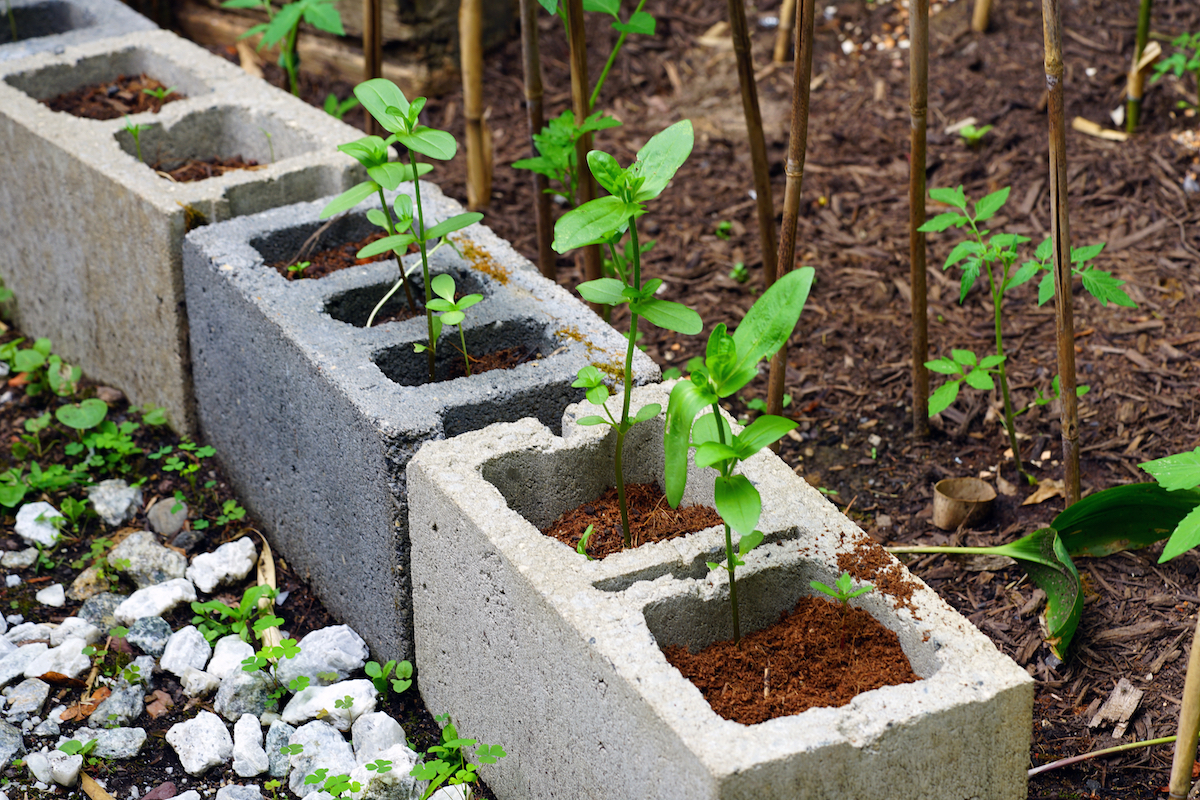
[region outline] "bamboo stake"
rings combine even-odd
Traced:
[[[973,9],[972,21],[971,26],[973,30],[980,33],[985,32],[988,26],[991,4],[992,0],[976,0]]]
[[[814,36],[814,0],[797,0],[795,23],[796,37],[794,71],[792,117],[785,171],[786,178],[783,215],[777,263],[778,276],[782,277],[794,267],[796,236],[806,152]],[[781,408],[785,380],[787,347],[786,342],[771,359],[768,383],[768,408]]]
[[[1126,131],[1134,134],[1139,123],[1140,109],[1144,91],[1144,74],[1140,64],[1141,58],[1148,39],[1150,18],[1153,0],[1141,0],[1140,4],[1134,52],[1127,83]]]
[[[363,0],[363,31],[362,36],[364,60],[363,81],[381,77],[382,73],[382,0]],[[381,127],[371,114],[367,113],[365,132],[369,135],[381,135],[383,131]]]
[[[779,26],[774,47],[773,62],[779,64],[786,62],[792,42],[792,36],[794,28],[794,17],[796,0],[782,0],[779,17]]]
[[[925,364],[928,359],[926,245],[925,234],[918,230],[925,223],[926,167],[926,141],[928,96],[929,0],[910,0],[911,41],[910,54],[910,111],[911,129],[910,200],[910,271],[912,338],[911,349],[913,382],[912,413],[913,435],[921,437],[929,436],[928,406],[929,390],[929,371]]]
[[[530,134],[530,153],[533,158],[538,155],[532,136],[540,132],[544,124],[542,71],[540,65],[540,52],[537,23],[537,13],[538,3],[534,0],[520,0],[522,51],[527,116]],[[545,191],[548,187],[548,179],[543,175],[531,172],[534,190],[538,249],[538,263],[541,274],[551,280],[556,280],[556,256],[552,248],[553,228],[551,213],[550,196]]]
[[[728,0],[732,38],[738,70],[744,115],[747,127],[753,170],[765,286],[770,287],[777,278],[776,244],[772,190],[753,63],[744,0]],[[782,414],[782,391],[778,408],[768,404],[768,414]]]
[[[464,116],[466,121],[467,181],[468,207],[472,211],[486,208],[490,202],[491,188],[491,161],[483,117],[482,74],[482,0],[461,0],[459,12],[460,60],[463,78]]]
[[[1175,749],[1169,786],[1168,800],[1182,800],[1187,797],[1191,786],[1191,775],[1197,747],[1198,731],[1200,727],[1200,627],[1194,635],[1186,674]]]
[[[586,43],[582,0],[566,0],[567,23],[570,40],[570,61],[573,108],[576,121],[581,124],[590,113]],[[578,138],[576,145],[578,179],[577,205],[582,205],[596,197],[596,185],[588,166],[586,156],[592,145],[592,133],[588,132]],[[583,248],[584,280],[595,280],[602,277],[600,248],[597,244]],[[594,312],[601,313],[600,305],[589,303]]]
[[[1055,301],[1063,451],[1065,502],[1067,507],[1080,500],[1080,482],[1078,416],[1076,389],[1072,287],[1065,131],[1061,11],[1058,0],[1042,0],[1045,55],[1044,64],[1048,91],[1049,153],[1049,191],[1051,206],[1051,235],[1053,242],[1053,265],[1055,280]]]

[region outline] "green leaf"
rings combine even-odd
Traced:
[[[431,158],[444,161],[451,160],[457,152],[457,143],[453,136],[447,132],[438,130],[423,126],[418,126],[410,133],[397,133],[397,140],[410,149]]]
[[[552,247],[556,252],[563,253],[579,247],[606,242],[630,217],[639,216],[642,212],[641,206],[627,203],[615,196],[606,196],[589,202],[568,212],[558,219],[555,225],[555,235]]]
[[[993,354],[985,357],[979,363],[979,368],[985,370],[991,370],[1003,363],[1007,357]]]
[[[977,365],[977,358],[973,351],[962,349],[952,349],[951,356],[954,362],[958,364],[972,366]]]
[[[700,410],[716,401],[716,396],[690,381],[680,381],[674,385],[669,398],[664,435],[664,446],[665,454],[664,475],[665,493],[671,506],[678,507],[687,482],[687,459],[693,422]]]
[[[587,153],[587,162],[593,176],[600,185],[612,195],[618,195],[624,182],[625,171],[613,156],[600,150],[592,150]]]
[[[931,394],[928,401],[929,407],[929,416],[932,416],[948,408],[957,398],[960,386],[960,381],[948,381]]]
[[[716,509],[726,523],[735,531],[744,535],[752,533],[757,525],[761,512],[761,499],[757,490],[745,476],[738,474],[730,477],[718,476],[714,483],[714,498]]]
[[[337,196],[324,207],[320,213],[319,218],[325,219],[354,207],[366,198],[377,192],[380,186],[373,181],[367,181],[358,184],[350,189]]]
[[[959,214],[952,212],[944,212],[929,220],[917,229],[921,232],[942,232],[954,225],[960,225],[968,221],[968,218]]]
[[[1169,491],[1184,489],[1193,489],[1200,485],[1200,447],[1195,450],[1141,463],[1139,466],[1154,477],[1160,486]]]
[[[634,418],[635,423],[645,422],[657,416],[661,410],[660,404],[648,404],[638,409]]]
[[[655,135],[639,150],[635,164],[629,169],[632,177],[644,177],[644,184],[636,191],[635,199],[638,203],[657,197],[665,188],[681,165],[686,161],[692,150],[694,142],[693,128],[690,120],[682,120]]]
[[[1010,193],[1011,187],[1004,187],[1002,189],[987,195],[975,203],[975,221],[978,223],[991,218],[1006,202]]]
[[[729,375],[728,379],[715,388],[720,397],[725,397],[739,390],[757,374],[757,365],[763,359],[771,356],[787,341],[794,329],[807,299],[815,272],[812,267],[805,266],[789,272],[770,286],[751,307],[733,335],[736,348],[738,368]]]
[[[443,273],[435,276],[431,279],[431,289],[434,294],[446,300],[452,304],[453,303],[455,288],[455,281],[451,275]]]
[[[387,151],[382,138],[375,136],[366,136],[355,141],[340,145],[336,148],[351,156],[368,169],[373,166],[387,162]],[[329,95],[330,99],[336,101],[336,97]]]
[[[1045,261],[1051,258],[1053,251],[1053,241],[1051,237],[1047,237],[1039,244],[1035,251],[1035,257],[1041,261]]]
[[[392,81],[377,77],[359,84],[354,88],[354,94],[366,110],[388,131],[395,133],[407,130],[406,125],[394,115],[388,112],[389,107],[399,108],[401,116],[408,111],[409,103],[402,92]]]
[[[588,389],[585,394],[589,402],[594,405],[601,406],[607,401],[610,395],[608,387],[603,384],[599,384]]]
[[[971,240],[965,240],[960,242],[954,247],[944,263],[943,269],[948,268],[965,258],[972,255],[977,255],[982,252],[983,248],[978,242]]]
[[[622,294],[626,287],[624,283],[614,278],[602,278],[580,284],[577,289],[582,297],[589,302],[598,304],[614,306],[626,302],[627,298]]]
[[[1052,272],[1048,272],[1043,278],[1039,284],[1038,293],[1038,305],[1041,306],[1050,300],[1054,298],[1054,277]]]
[[[465,319],[465,314],[460,310],[454,309],[447,311],[441,315],[441,321],[443,325],[457,326]]]
[[[944,188],[932,189],[929,196],[934,200],[952,206],[961,210],[966,210],[966,202],[964,190],[962,185],[954,189]]]
[[[573,388],[592,388],[601,385],[603,381],[603,375],[597,367],[589,364],[584,366],[578,371],[576,380],[571,384]]]
[[[1009,278],[1004,288],[1005,291],[1021,285],[1033,278],[1042,267],[1037,261],[1027,261]]]
[[[1102,242],[1098,244],[1074,248],[1071,249],[1071,263],[1083,263],[1096,257],[1105,248],[1106,244]]]
[[[344,36],[345,34],[340,15],[336,7],[327,1],[311,4],[305,9],[304,20],[318,29],[339,36]]]
[[[698,467],[707,467],[731,460],[735,461],[739,458],[737,451],[730,445],[721,443],[717,441],[707,441],[696,447],[695,462]]]
[[[360,259],[367,258],[386,252],[393,251],[403,254],[407,249],[408,245],[416,241],[416,237],[408,233],[384,237],[361,248],[355,256]]]
[[[539,2],[547,12],[553,15],[557,15],[558,7],[557,0],[539,0]]]
[[[744,460],[783,437],[789,431],[797,427],[797,423],[784,417],[764,414],[756,419],[735,437],[735,448],[740,460]]]
[[[1016,559],[1026,571],[1035,584],[1047,594],[1047,606],[1043,618],[1047,633],[1046,641],[1057,658],[1065,660],[1069,646],[1079,623],[1083,605],[1083,594],[1078,572],[1056,530],[1051,527],[1041,529],[1011,544],[985,549]]]
[[[952,359],[944,357],[937,360],[925,362],[925,366],[930,370],[937,373],[951,375],[960,375],[962,372],[960,365]]]
[[[655,299],[648,299],[631,304],[631,311],[643,317],[649,322],[661,328],[689,335],[694,335],[700,333],[703,327],[702,319],[697,312],[679,303]]]
[[[1197,506],[1182,519],[1172,533],[1157,563],[1164,563],[1193,548],[1200,544],[1200,506]]]
[[[974,369],[965,375],[965,382],[973,388],[983,391],[989,391],[995,388],[994,381],[991,376],[981,369]]]
[[[581,418],[577,420],[577,425],[588,426],[592,426],[604,424],[608,424],[608,420],[600,416],[590,415]]]
[[[616,17],[620,6],[620,0],[585,0],[582,4],[585,11],[590,12],[594,12],[605,13]]]
[[[69,404],[59,407],[54,414],[60,423],[77,430],[87,430],[96,426],[103,420],[109,408],[105,402],[97,398],[89,398],[77,403]]]
[[[1073,557],[1084,556],[1099,557],[1124,550],[1143,548],[1167,537],[1193,508],[1200,506],[1200,491],[1193,489],[1166,490],[1156,483],[1147,482],[1114,487],[1084,497],[1056,517],[1050,524],[1059,532],[1068,551]]]
[[[299,3],[290,3],[279,10],[267,25],[259,45],[260,50],[263,46],[273,46],[282,40],[299,23],[303,9]]]
[[[389,162],[375,167],[368,168],[368,175],[374,180],[389,190],[395,190],[401,183],[414,181],[413,169],[410,164],[399,162]],[[416,171],[418,177],[427,174],[433,170],[433,165],[426,163],[418,163]]]
[[[621,33],[645,35],[651,36],[655,34],[656,28],[656,19],[648,13],[643,11],[635,11],[627,23],[614,22],[611,27]]]
[[[741,536],[738,543],[738,552],[739,556],[744,556],[760,544],[763,540],[764,536],[760,530],[755,530],[750,533]]]
[[[1079,273],[1085,290],[1107,307],[1110,302],[1116,305],[1132,308],[1136,308],[1136,304],[1121,287],[1127,282],[1113,277],[1110,273],[1095,269],[1088,269]]]
[[[441,222],[425,231],[425,239],[428,240],[442,237],[449,233],[465,228],[482,220],[485,215],[477,212],[470,212],[457,215]]]

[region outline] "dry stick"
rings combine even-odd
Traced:
[[[747,126],[753,169],[765,288],[769,288],[777,280],[776,244],[772,190],[749,35],[744,0],[728,0],[732,38],[738,70],[744,115]],[[782,381],[778,396],[769,393],[767,414],[782,415]]]
[[[486,208],[490,202],[491,180],[483,117],[482,80],[482,0],[461,0],[459,12],[460,55],[463,84],[464,117],[466,123],[467,179],[468,208],[473,211]]]
[[[538,153],[532,137],[541,131],[544,124],[542,71],[540,65],[540,52],[537,22],[538,3],[534,0],[520,0],[522,52],[526,106],[530,137],[530,155],[535,158]],[[552,248],[553,226],[549,193],[545,191],[548,187],[548,177],[532,172],[535,201],[538,250],[538,263],[541,274],[551,280],[556,280],[556,257]]]
[[[382,0],[363,0],[363,32],[362,36],[364,60],[364,81],[382,77]],[[369,112],[366,116],[366,134],[371,135],[381,135],[383,129]]]
[[[773,63],[780,64],[786,62],[792,42],[792,36],[794,28],[794,17],[796,0],[782,0],[779,16],[779,24],[773,54]]]
[[[1043,22],[1045,54],[1044,65],[1048,91],[1049,155],[1049,191],[1051,206],[1051,235],[1053,242],[1053,267],[1055,279],[1055,301],[1063,449],[1065,504],[1067,508],[1080,499],[1080,480],[1078,415],[1075,362],[1072,287],[1065,131],[1061,11],[1058,0],[1043,0]]]
[[[910,260],[913,388],[912,409],[913,435],[921,437],[929,436],[929,371],[925,364],[928,359],[926,248],[925,234],[919,231],[925,220],[926,168],[926,140],[928,95],[929,0],[910,0],[911,39],[910,56],[910,116],[911,124],[910,207]]]
[[[1182,707],[1180,713],[1176,744],[1169,787],[1169,800],[1183,800],[1189,793],[1193,765],[1196,753],[1198,725],[1200,727],[1200,628],[1194,635],[1186,673]]]
[[[814,36],[814,0],[797,0],[795,22],[797,42],[794,69],[792,117],[785,170],[786,178],[783,214],[777,263],[778,277],[782,277],[793,268],[795,257],[795,246],[806,152]],[[787,346],[786,342],[771,359],[767,392],[769,408],[781,408],[785,378]]]
[[[1148,39],[1152,0],[1141,0],[1135,42],[1135,48],[1127,81],[1126,131],[1134,134],[1139,123],[1141,103],[1144,91],[1144,73],[1139,64]]]
[[[1027,777],[1032,777],[1038,774],[1103,756],[1140,748],[1162,744],[1168,744],[1176,741],[1177,736],[1170,736],[1151,740],[1146,740],[1128,743],[1083,754],[1057,760],[1028,770]]]
[[[582,125],[590,113],[586,42],[582,0],[566,0],[568,30],[570,38],[570,61],[573,108],[576,123]],[[586,156],[592,145],[592,133],[588,132],[579,137],[576,143],[578,182],[578,192],[577,205],[580,206],[596,197],[596,184],[588,166]],[[584,276],[587,281],[596,280],[602,277],[600,248],[597,244],[583,248]],[[589,303],[592,310],[602,314],[603,309],[600,305]]]
[[[988,26],[991,4],[991,0],[976,0],[973,10],[972,21],[971,26],[973,30],[980,33],[985,32]]]

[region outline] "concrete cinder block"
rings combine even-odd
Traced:
[[[843,708],[820,708],[750,726],[722,719],[663,656],[659,645],[680,644],[694,649],[731,636],[725,572],[709,573],[703,562],[723,559],[723,529],[717,527],[590,562],[537,530],[611,483],[612,440],[602,428],[576,426],[573,419],[593,412],[586,402],[567,409],[561,439],[533,419],[500,425],[424,446],[408,467],[417,674],[423,698],[433,714],[449,713],[462,735],[505,748],[509,756],[480,770],[501,799],[648,797],[663,800],[789,800],[850,797],[919,800],[1025,797],[1033,681],[974,627],[892,559],[897,574],[914,587],[910,607],[876,590],[853,601],[897,634],[920,682],[864,692]],[[836,557],[871,540],[775,456],[763,451],[743,466],[763,496],[764,544],[750,553],[738,575],[743,630],[760,630],[811,592],[809,580],[832,583],[840,573]],[[638,441],[627,443],[634,480],[661,479],[662,417],[636,426]],[[638,388],[632,406],[667,402],[666,386]],[[711,472],[687,489],[695,501],[711,502]]]
[[[67,47],[139,31],[158,30],[156,25],[118,0],[11,0],[11,7],[18,37],[14,40],[6,9],[10,0],[6,0],[6,6],[0,13],[0,61],[24,58],[40,52],[62,53]]]
[[[57,352],[95,379],[121,388],[133,402],[165,406],[176,429],[195,431],[180,253],[183,236],[192,227],[342,191],[361,178],[361,167],[335,147],[360,136],[357,131],[169,32],[156,31],[113,38],[17,60],[0,61],[0,246],[0,275],[15,293],[17,322],[28,335],[51,337]],[[39,101],[79,87],[142,71],[187,95],[154,113],[136,114],[130,121],[150,126],[140,137],[145,160],[241,155],[265,165],[192,183],[174,183],[138,160],[124,120],[95,121],[52,111]]]
[[[319,200],[193,230],[184,243],[184,266],[200,424],[246,504],[266,525],[287,562],[312,584],[330,611],[361,633],[379,658],[412,657],[405,465],[423,442],[531,415],[555,426],[566,406],[583,395],[571,386],[579,369],[590,362],[610,370],[623,363],[625,340],[566,290],[541,277],[531,264],[481,224],[452,235],[467,258],[445,246],[432,257],[432,271],[452,273],[461,291],[482,293],[485,299],[469,310],[466,322],[467,349],[476,355],[515,344],[536,345],[543,357],[512,368],[424,385],[427,358],[411,349],[425,337],[425,316],[363,329],[342,321],[356,315],[362,320],[399,274],[394,260],[354,267],[317,279],[288,282],[265,263],[293,259],[306,239],[321,227]],[[356,240],[376,229],[364,218],[373,201],[368,201],[326,230],[316,249]],[[421,183],[427,225],[463,211],[432,184]],[[457,358],[458,328],[445,329],[438,350],[438,377]],[[640,352],[635,362],[637,381],[657,380],[658,369]],[[417,297],[423,297],[419,265],[415,274]]]

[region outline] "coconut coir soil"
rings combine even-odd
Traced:
[[[721,518],[713,508],[702,506],[688,506],[672,509],[662,491],[655,483],[625,485],[633,546],[675,538],[722,523]],[[620,511],[615,487],[609,489],[597,500],[583,504],[564,513],[541,533],[565,543],[575,549],[588,526],[595,526],[585,548],[588,556],[599,560],[624,548]]]
[[[773,626],[744,636],[739,646],[730,641],[717,642],[693,654],[678,644],[662,648],[667,660],[697,686],[714,711],[726,719],[749,725],[819,707],[841,707],[859,693],[881,687],[919,681],[894,634],[861,609],[845,607],[814,597],[804,597]]]

